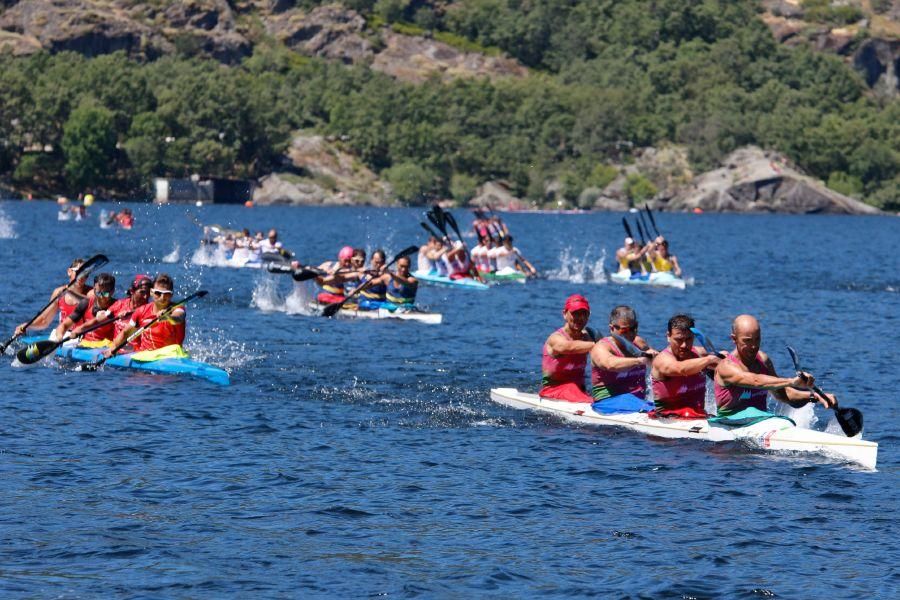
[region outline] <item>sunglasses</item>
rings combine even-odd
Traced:
[[[628,333],[637,330],[637,324],[630,326],[620,326],[616,324],[612,324],[611,327],[617,331],[621,333]]]
[[[96,291],[95,289],[95,296],[99,298],[107,298],[111,297],[112,293],[113,292],[107,291]]]
[[[163,290],[154,288],[150,291],[156,296],[172,295],[174,291],[168,290]]]

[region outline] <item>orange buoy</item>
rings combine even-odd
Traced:
[[[252,208],[254,205],[253,201],[251,200],[247,200],[246,202],[245,200],[244,206],[248,208]]]
[[[695,207],[692,212],[695,214],[701,214],[704,212],[702,208],[699,207]]]

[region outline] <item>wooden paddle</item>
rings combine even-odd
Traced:
[[[857,408],[838,408],[836,400],[835,403],[831,408],[835,411],[837,421],[844,433],[848,437],[854,437],[862,433],[863,425],[863,414]],[[795,368],[799,376],[803,373],[798,355],[792,347],[786,346]],[[812,391],[830,405],[830,400],[818,386],[812,385]]]
[[[84,371],[95,371],[101,366],[110,358],[114,356],[129,343],[138,337],[157,322],[171,315],[174,309],[187,303],[196,298],[201,298],[207,295],[208,291],[204,290],[200,290],[183,299],[171,304],[147,324],[139,328],[129,336],[121,343],[112,349],[109,356],[105,356],[95,363],[88,363],[82,364],[79,370]]]
[[[341,301],[329,304],[325,306],[322,312],[322,316],[331,317],[337,313],[350,298],[354,297],[367,287],[372,282],[370,280],[358,286],[347,295]],[[393,257],[385,266],[385,270],[401,258],[406,257],[418,252],[419,246],[409,246]]]
[[[15,355],[19,362],[26,365],[36,363],[53,352],[67,341],[75,338],[65,337],[59,341],[44,340],[33,343],[22,349]],[[125,314],[98,322],[93,325],[82,330],[78,337],[82,337],[85,334],[106,326],[118,320],[129,318],[134,311],[130,311]]]
[[[53,296],[47,304],[43,307],[25,324],[24,331],[49,307],[71,288],[80,278],[87,278],[96,269],[108,263],[108,259],[105,255],[97,254],[86,261],[77,269],[71,281],[63,287],[63,289]],[[7,347],[19,337],[19,334],[15,334],[0,346],[0,354],[4,354]]]

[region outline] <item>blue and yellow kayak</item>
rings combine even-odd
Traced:
[[[168,358],[161,358],[154,360],[138,360],[133,358],[137,353],[131,354],[120,354],[108,359],[104,364],[111,367],[162,374],[175,375],[189,375],[201,378],[219,385],[230,385],[230,379],[228,372],[218,367],[186,357]],[[101,360],[103,348],[93,348],[71,345],[59,346],[55,353],[60,358],[83,363],[92,363]],[[29,336],[20,339],[22,343],[29,344],[48,339],[47,336]]]

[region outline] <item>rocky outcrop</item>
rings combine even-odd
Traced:
[[[521,210],[526,208],[526,202],[516,197],[511,191],[507,182],[501,181],[489,181],[478,187],[474,196],[469,202],[469,205],[475,207],[486,207],[494,209],[511,210]]]
[[[55,52],[70,50],[89,57],[121,51],[132,57],[150,59],[177,52],[204,53],[226,63],[237,62],[251,53],[251,43],[235,31],[234,15],[225,0],[189,0],[164,6],[118,0],[107,2],[99,0],[21,0],[0,15],[0,46],[6,46],[18,55],[45,49]]]
[[[666,202],[655,202],[657,207],[675,211],[690,211],[696,209],[721,212],[772,212],[802,214],[815,213],[844,214],[879,214],[879,210],[862,202],[830,190],[819,181],[805,175],[794,169],[784,157],[775,153],[767,153],[756,147],[746,147],[733,152],[726,160],[723,167],[700,175],[682,191]]]
[[[360,204],[383,205],[392,204],[392,191],[390,186],[381,180],[354,156],[342,150],[337,143],[318,135],[297,134],[294,138],[287,153],[287,168],[282,172],[272,174],[262,178],[254,192],[254,202],[260,204],[286,203],[291,204]]]
[[[319,6],[308,13],[296,9],[272,15],[265,22],[267,32],[292,49],[307,55],[340,60],[346,63],[359,63],[374,56],[373,44],[362,34],[366,28],[365,19],[354,11],[346,9],[339,5]]]
[[[860,72],[867,84],[879,94],[888,98],[894,98],[900,95],[900,38],[900,26],[897,22],[900,17],[900,3],[895,3],[894,7],[885,14],[879,15],[871,12],[871,3],[859,2],[853,3],[866,15],[860,21],[840,27],[807,21],[804,6],[800,0],[763,0],[762,4],[767,11],[761,16],[777,41],[788,46],[807,45],[818,51],[833,53],[842,56]]]
[[[887,95],[895,95],[900,94],[900,40],[889,41],[877,39],[869,39],[862,43],[853,57],[853,63],[857,70],[862,73],[868,85],[872,88]]]
[[[421,82],[435,75],[446,81],[462,77],[483,76],[493,79],[501,77],[525,77],[528,73],[527,69],[511,58],[489,56],[479,53],[461,51],[445,43],[424,37],[400,35],[385,28],[381,33],[386,48],[375,56],[372,68],[404,81]]]

